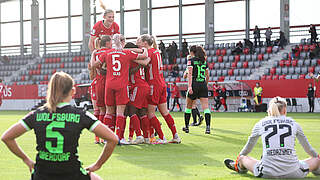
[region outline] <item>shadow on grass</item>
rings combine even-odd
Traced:
[[[254,179],[267,179],[265,178],[258,178],[254,176],[251,172],[249,172],[245,174],[240,174],[236,172],[231,172],[230,174],[234,175],[238,175],[240,177],[238,178],[243,177]],[[319,177],[310,177],[310,175],[309,175],[306,177],[302,179],[319,179]]]
[[[185,144],[176,144],[154,145],[139,145],[121,146],[117,148],[114,153],[118,155],[113,157],[118,159],[118,160],[126,162],[142,168],[151,169],[158,171],[164,171],[174,176],[190,176],[194,175],[186,171],[186,167],[196,166],[211,167],[220,167],[224,164],[220,161],[213,159],[207,155],[205,150],[195,144]]]

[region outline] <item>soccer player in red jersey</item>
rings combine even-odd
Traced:
[[[218,105],[221,104],[219,96],[219,92],[220,88],[217,81],[215,81],[213,85],[213,94],[215,102],[215,104],[213,110],[217,110]]]
[[[129,71],[130,63],[133,61],[139,64],[146,65],[150,62],[150,58],[147,57],[147,50],[145,50],[144,54],[139,54],[135,53],[130,50],[123,49],[125,43],[125,39],[123,35],[119,34],[115,34],[113,37],[115,48],[109,50],[105,53],[99,58],[102,63],[105,62],[107,66],[105,101],[107,108],[107,114],[111,114],[116,110],[116,134],[118,135],[121,144],[128,144],[123,136],[126,122],[125,119],[124,112],[126,105],[129,101],[129,90],[128,86],[129,82]],[[112,118],[106,116],[106,122],[109,127],[113,125]]]
[[[166,86],[163,75],[163,66],[161,56],[156,44],[154,37],[146,34],[140,36],[140,45],[148,49],[148,55],[151,59],[151,60],[147,68],[146,77],[147,82],[150,86],[151,90],[148,107],[148,117],[150,120],[151,126],[155,129],[158,134],[160,139],[158,142],[161,143],[166,143],[159,121],[155,115],[155,111],[157,107],[164,118],[173,135],[173,139],[169,143],[180,143],[181,141],[176,130],[174,121],[167,108],[167,97]]]
[[[149,139],[150,135],[149,127],[150,125],[147,115],[148,100],[147,98],[150,93],[150,88],[148,84],[145,79],[145,74],[144,67],[136,63],[132,62],[130,66],[129,87],[130,93],[129,99],[131,100],[127,106],[128,110],[128,115],[130,116],[129,135],[129,141],[131,144],[150,143]],[[125,48],[138,48],[138,46],[132,43],[127,43]],[[134,131],[136,134],[136,140],[132,142]],[[141,132],[141,128],[143,132],[143,137]]]
[[[100,41],[96,42],[98,43],[100,47],[98,47],[93,51],[90,62],[92,67],[96,69],[97,74],[95,79],[96,79],[96,105],[99,109],[99,114],[98,119],[105,124],[104,119],[106,109],[104,101],[105,99],[105,88],[106,74],[105,63],[101,64],[101,63],[98,59],[98,57],[107,51],[107,50],[112,48],[112,41],[111,37],[106,35],[107,36],[102,36]],[[98,140],[96,136],[96,142],[99,142],[99,138]]]
[[[109,35],[111,36],[115,34],[119,34],[120,33],[119,29],[120,29],[118,24],[115,22],[114,21],[114,11],[110,9],[106,9],[103,16],[104,20],[99,21],[94,25],[92,30],[90,34],[92,34],[91,35],[88,46],[91,51],[93,51],[95,46],[94,44],[95,38],[97,38],[101,36],[102,35]]]

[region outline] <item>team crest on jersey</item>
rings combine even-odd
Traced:
[[[94,29],[92,29],[92,34],[95,34],[96,30]]]

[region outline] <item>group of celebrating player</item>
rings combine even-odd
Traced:
[[[155,115],[156,108],[158,108],[161,114],[165,120],[172,133],[173,139],[168,143],[180,143],[181,141],[177,133],[174,121],[167,108],[166,93],[166,85],[163,76],[163,69],[161,56],[156,46],[155,40],[153,36],[146,34],[142,35],[137,39],[136,44],[125,42],[125,37],[118,33],[119,29],[115,22],[113,22],[114,14],[113,10],[106,10],[104,15],[105,20],[97,23],[93,28],[89,45],[90,48],[94,43],[94,48],[89,66],[90,72],[90,76],[93,80],[91,86],[92,98],[94,106],[94,115],[112,130],[116,132],[121,144],[159,143],[160,144],[167,143],[161,128],[160,122]],[[124,134],[126,123],[126,116],[130,116],[130,125],[129,142],[125,141]],[[158,134],[159,139],[155,141],[154,134],[154,130]],[[136,140],[132,140],[134,131],[136,134]],[[96,136],[96,143],[100,142]],[[141,129],[143,133],[142,137]]]

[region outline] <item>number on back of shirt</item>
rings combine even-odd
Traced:
[[[122,74],[120,73],[121,67],[121,63],[118,58],[121,56],[116,54],[114,55],[112,55],[112,63],[113,67],[112,68],[114,72],[113,73],[114,76],[119,76]]]
[[[269,131],[269,129],[273,130],[265,137],[265,140],[266,148],[270,148],[270,138],[278,134],[279,132],[279,130],[285,130],[285,132],[279,135],[279,146],[281,147],[285,147],[285,138],[291,136],[292,134],[292,129],[290,125],[286,124],[282,124],[276,125],[278,124],[272,124],[274,125],[270,125],[266,126],[264,130],[267,131]]]

